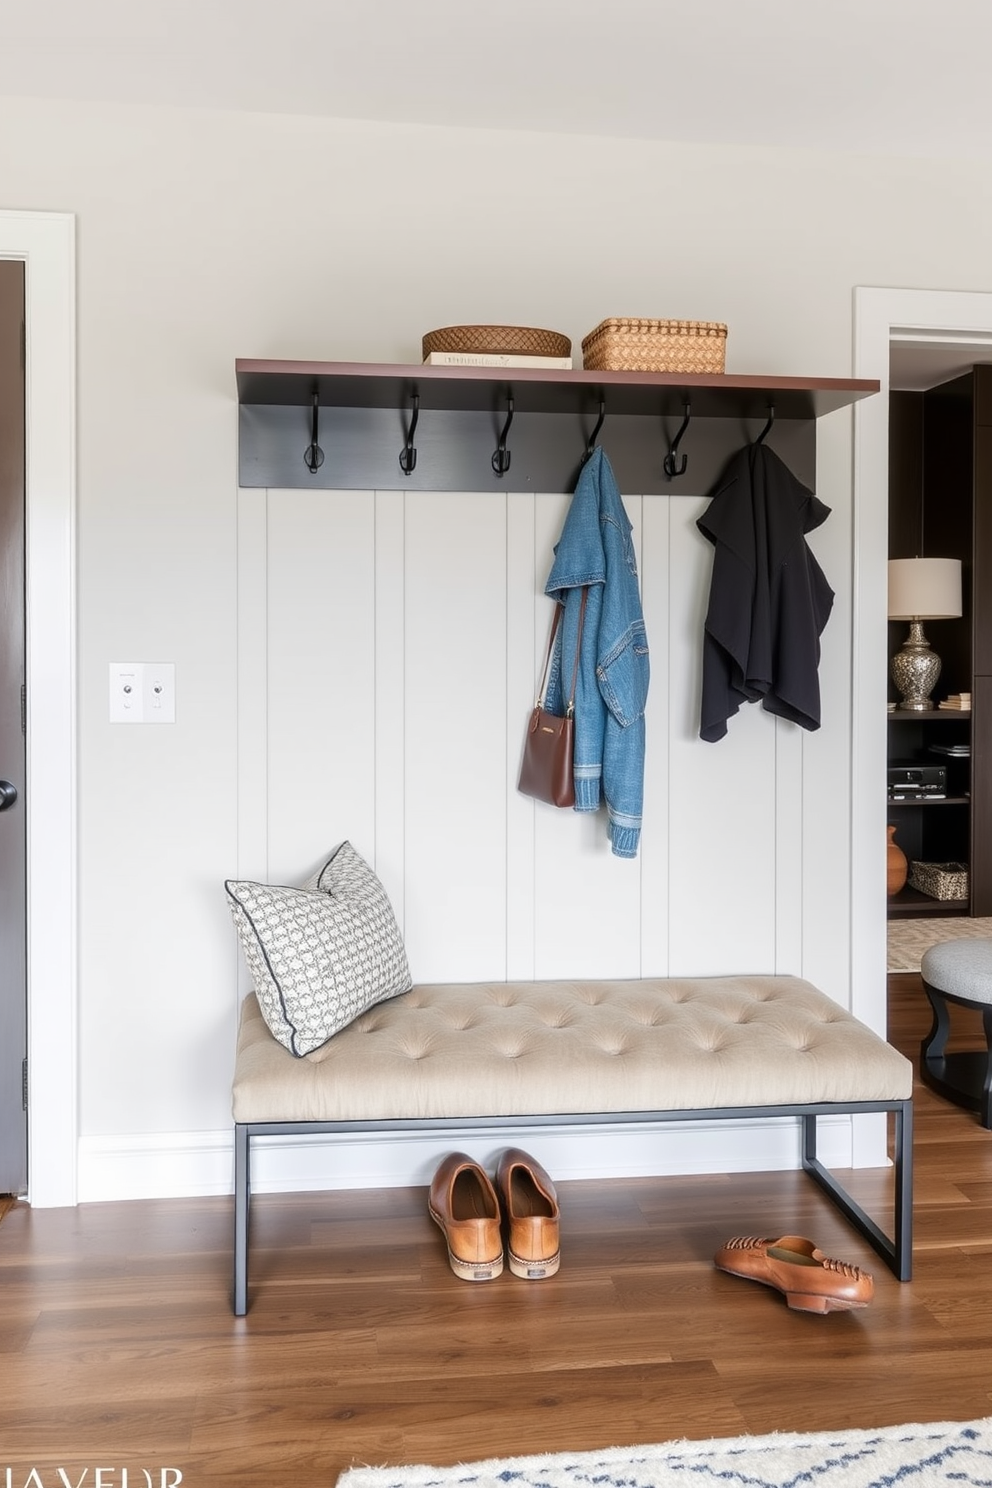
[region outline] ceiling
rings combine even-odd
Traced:
[[[922,155],[992,155],[992,106],[987,71],[992,50],[992,4],[983,0],[817,0],[499,0],[278,0],[43,0],[0,0],[0,94],[253,111],[652,139]]]
[[[890,341],[890,385],[892,389],[906,391],[923,391],[948,381],[968,371],[977,364],[992,362],[992,344],[987,340],[959,342],[954,340],[920,341]]]

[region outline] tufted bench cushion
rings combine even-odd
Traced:
[[[298,1060],[270,1035],[253,994],[243,1004],[233,1095],[234,1120],[239,1123],[349,1121],[650,1111],[909,1099],[912,1092],[912,1065],[902,1055],[809,982],[788,975],[740,977],[423,985],[367,1011],[317,1050]]]
[[[317,1049],[298,1059],[270,1034],[253,994],[242,1004],[233,1092],[235,1131],[234,1312],[247,1311],[252,1140],[285,1135],[497,1125],[558,1125],[597,1119],[602,1122],[720,1120],[750,1116],[799,1118],[802,1166],[904,1280],[910,1277],[912,1249],[912,1065],[901,1054],[811,984],[797,977],[773,976],[422,985],[371,1008]],[[893,1239],[880,1228],[817,1157],[818,1117],[873,1112],[894,1116]]]

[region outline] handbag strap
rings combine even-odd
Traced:
[[[575,656],[570,692],[566,708],[566,717],[571,718],[574,713],[574,701],[588,590],[588,586],[583,586],[581,597]],[[556,601],[554,614],[539,692],[536,702],[536,707],[543,708],[550,662],[560,619],[564,606]]]
[[[582,590],[579,617],[574,664],[570,693],[566,710],[566,717],[571,718],[574,713],[574,705],[576,684],[582,640],[584,620],[588,590],[588,586],[583,586]]]

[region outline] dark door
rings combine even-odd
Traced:
[[[24,349],[24,266],[20,261],[0,260],[0,1193],[23,1194],[27,1185],[26,1054],[27,1042],[25,728],[24,694],[25,672],[25,404]]]

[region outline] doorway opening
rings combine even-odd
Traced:
[[[854,376],[879,379],[880,393],[857,404],[854,411],[854,573],[852,626],[851,837],[852,850],[850,884],[852,1011],[884,1036],[887,1021],[886,966],[887,919],[885,897],[877,888],[885,883],[887,714],[884,708],[888,641],[887,590],[889,438],[889,398],[894,376],[902,382],[914,365],[918,374],[928,358],[932,367],[967,366],[992,358],[992,293],[858,287],[854,293]],[[857,1162],[860,1136],[855,1132]],[[865,1140],[873,1140],[867,1126]]]

